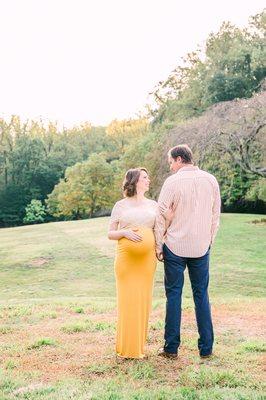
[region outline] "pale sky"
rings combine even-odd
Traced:
[[[166,79],[169,73],[180,63],[181,57],[196,49],[198,44],[202,45],[211,31],[216,32],[225,19],[239,26],[247,25],[249,16],[261,12],[265,3],[261,0],[244,1],[230,0],[217,1],[213,0],[184,1],[165,0],[0,0],[0,117],[17,114],[24,118],[39,118],[50,119],[69,126],[88,121],[95,125],[108,124],[112,119],[134,118],[137,112],[142,110],[147,101],[148,94],[160,80]]]

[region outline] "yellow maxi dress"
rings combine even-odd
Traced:
[[[129,207],[124,199],[116,203],[113,209],[111,217],[111,222],[118,222],[120,229],[133,229],[142,236],[142,242],[134,242],[125,238],[118,240],[114,266],[116,279],[118,316],[117,323],[116,352],[118,356],[126,358],[142,358],[146,355],[144,349],[148,332],[148,322],[151,309],[152,296],[154,275],[156,267],[155,240],[153,230],[157,208],[157,203],[147,199],[145,206]]]

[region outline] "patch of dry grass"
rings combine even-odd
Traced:
[[[187,281],[184,293],[182,324],[182,343],[177,360],[167,360],[157,356],[157,349],[162,346],[163,338],[165,304],[162,273],[162,265],[159,265],[155,281],[155,294],[150,322],[146,360],[117,360],[114,353],[115,343],[116,305],[114,286],[113,265],[114,244],[108,241],[105,236],[108,219],[100,219],[88,221],[74,221],[10,229],[0,232],[9,259],[0,265],[0,289],[3,295],[0,305],[0,400],[24,399],[33,400],[117,400],[121,399],[148,400],[262,400],[266,377],[265,364],[265,300],[262,296],[263,288],[262,225],[249,223],[255,216],[225,216],[223,218],[223,226],[214,251],[211,282],[212,311],[215,333],[215,354],[210,360],[200,360],[197,349],[197,331],[190,289]],[[18,245],[20,256],[14,250],[14,245]]]

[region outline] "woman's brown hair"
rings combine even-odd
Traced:
[[[123,184],[123,191],[125,196],[128,197],[132,197],[137,194],[136,186],[140,176],[141,171],[146,171],[144,172],[148,173],[146,169],[141,167],[139,168],[130,169],[126,172],[125,177]]]

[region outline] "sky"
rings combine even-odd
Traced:
[[[254,0],[247,2],[236,0],[211,1],[207,0],[196,1],[188,0],[179,1],[171,0],[0,0],[0,117],[7,118],[14,113],[24,119],[32,118],[56,121],[61,125],[68,127],[88,121],[95,125],[105,125],[116,119],[133,118],[142,111],[148,100],[148,95],[159,81],[166,79],[169,74],[181,61],[181,57],[203,44],[210,32],[217,32],[223,21],[229,21],[241,27],[247,25],[249,16],[262,12],[265,3],[261,0]]]

